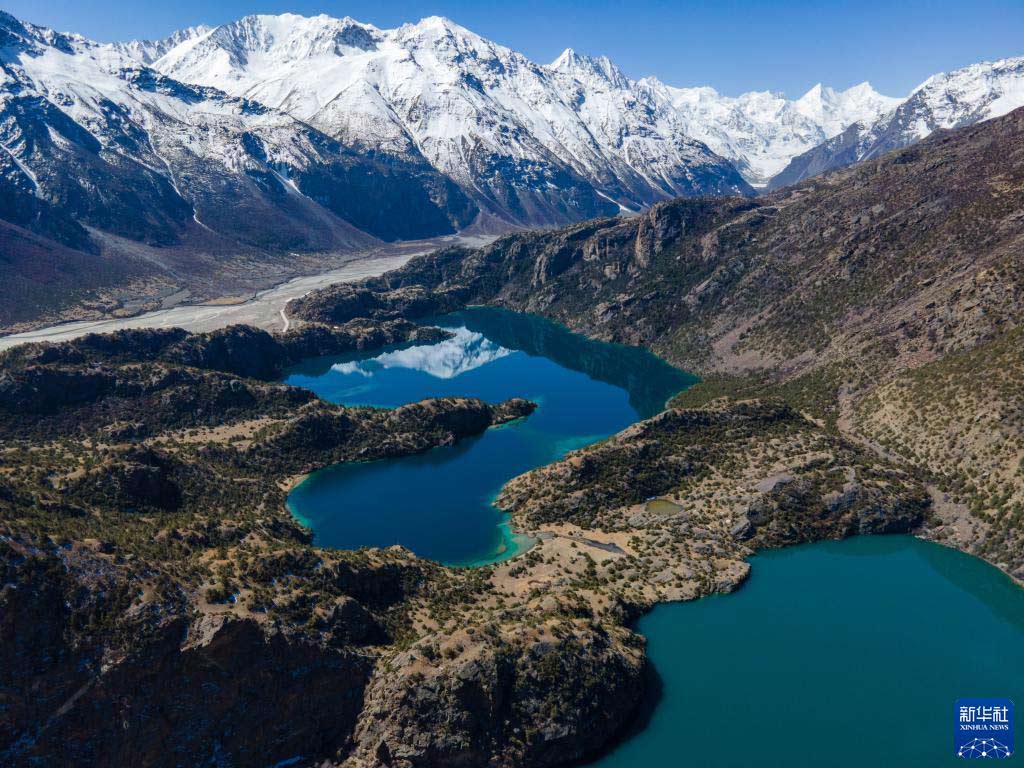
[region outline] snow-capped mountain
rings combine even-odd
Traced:
[[[690,137],[672,105],[624,75],[607,57],[586,57],[567,49],[553,63],[541,69],[570,113],[552,110],[553,99],[545,92],[539,99],[535,94],[531,103],[545,122],[534,120],[539,134],[554,152],[568,152],[570,161],[580,172],[624,207],[633,209],[670,195],[747,193],[750,189],[731,165],[711,153],[705,145]]]
[[[789,100],[780,94],[769,92],[750,92],[734,98],[719,95],[712,87],[674,88],[647,77],[642,83],[667,98],[680,113],[687,133],[705,143],[718,154],[729,159],[753,186],[762,187],[784,168],[790,159],[838,134],[857,121],[870,121],[894,108],[903,100],[880,95],[866,82],[840,92],[818,84],[797,100]]]
[[[464,229],[554,225],[641,207],[675,195],[753,193],[752,187],[791,181],[917,140],[937,128],[954,127],[1003,113],[1024,102],[1024,58],[984,64],[931,78],[903,102],[877,93],[866,83],[841,92],[818,85],[796,101],[763,91],[727,98],[708,88],[673,88],[653,78],[631,80],[607,58],[583,56],[569,49],[545,66],[438,16],[386,31],[348,18],[257,15],[214,28],[192,27],[163,40],[105,44],[27,24],[2,13],[0,23],[0,217],[79,249],[91,238],[84,227],[151,244],[218,241],[275,252],[342,249],[382,239],[426,237]]]
[[[539,65],[448,20],[434,17],[386,31],[347,18],[284,16],[249,16],[170,49],[153,67],[179,80],[213,87],[284,111],[349,144],[404,157],[420,156],[457,183],[494,217],[516,223],[547,224],[639,206],[680,194],[750,193],[748,186],[729,163],[686,134],[671,105],[657,101],[609,64],[566,53],[550,66]]]
[[[544,175],[545,185],[566,166],[619,205],[632,209],[669,195],[750,191],[714,153],[728,159],[749,183],[762,186],[794,156],[835,135],[857,120],[871,120],[899,103],[864,84],[839,93],[819,85],[794,102],[772,93],[751,93],[732,99],[707,88],[676,89],[651,78],[633,82],[606,58],[585,57],[568,49],[549,66],[537,65],[516,52],[486,40],[447,19],[434,17],[386,31],[350,18],[284,16],[250,16],[201,36],[185,33],[153,66],[182,81],[211,86],[282,109],[334,136],[357,145],[400,154],[419,151],[436,168],[465,186],[472,185],[500,209],[510,190],[494,188],[489,178],[496,168],[509,177],[527,160],[532,163],[528,176]]]
[[[851,124],[841,133],[793,159],[771,182],[771,188],[778,188],[821,173],[875,157],[919,141],[938,129],[953,129],[1003,115],[1024,105],[1024,56],[992,62],[979,63],[948,73],[940,73],[929,78],[896,107],[872,119],[861,119]]]
[[[0,162],[4,183],[60,210],[59,215],[112,234],[152,244],[174,244],[185,238],[223,239],[252,248],[315,251],[364,247],[376,238],[405,238],[450,233],[470,223],[477,210],[454,184],[428,166],[390,158],[377,159],[356,152],[284,112],[209,88],[184,84],[139,64],[127,47],[106,45],[27,24],[5,14],[0,17]],[[19,206],[12,204],[10,211],[0,211],[0,218],[16,217]]]

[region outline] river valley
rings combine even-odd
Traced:
[[[46,341],[51,342],[67,341],[92,333],[106,333],[135,328],[164,328],[179,327],[194,332],[205,332],[237,324],[247,324],[270,331],[287,331],[291,325],[286,312],[289,302],[312,291],[342,282],[352,282],[378,275],[399,267],[415,257],[449,244],[476,245],[494,240],[492,236],[453,236],[419,241],[403,241],[384,245],[371,251],[354,255],[351,260],[336,268],[320,273],[299,276],[246,297],[227,297],[221,300],[194,304],[183,303],[128,317],[116,317],[68,322],[14,334],[0,336],[0,351],[25,343]]]

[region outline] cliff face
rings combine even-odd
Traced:
[[[105,558],[84,552],[28,552],[16,543],[5,543],[0,558],[9,579],[3,593],[2,654],[5,713],[0,725],[0,752],[8,765],[32,764],[149,765],[197,764],[221,757],[235,765],[258,766],[312,751],[323,753],[346,743],[351,736],[373,664],[371,656],[352,647],[337,647],[264,625],[256,620],[220,615],[190,616],[185,594],[169,595],[138,606],[130,590],[148,588],[142,574],[117,573]],[[120,639],[131,644],[117,648],[105,631],[115,628],[132,636]],[[99,587],[115,587],[116,597],[102,595]],[[108,571],[103,582],[96,583],[96,570]]]
[[[477,639],[464,635],[459,638],[470,650],[448,665],[427,665],[418,651],[427,643],[448,638],[426,637],[419,647],[392,657],[388,669],[375,677],[366,695],[366,710],[356,733],[357,749],[349,761],[354,765],[476,766],[481,765],[554,765],[568,762],[599,749],[630,717],[643,695],[642,675],[644,662],[642,651],[623,629],[604,630],[580,620],[566,625],[566,636],[534,640],[521,628]]]

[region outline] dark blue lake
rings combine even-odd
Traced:
[[[453,331],[454,338],[435,344],[405,346],[362,357],[317,358],[293,368],[285,381],[314,391],[322,398],[339,404],[390,407],[438,396],[473,396],[492,403],[519,396],[540,404],[528,419],[491,429],[478,437],[416,456],[370,463],[338,465],[312,474],[291,492],[288,503],[294,514],[314,531],[316,545],[343,549],[401,544],[420,555],[449,564],[472,565],[510,556],[524,543],[511,535],[503,515],[491,503],[504,483],[523,472],[557,459],[567,452],[603,438],[662,409],[667,399],[696,380],[641,349],[592,341],[541,318],[488,308],[475,308],[430,321]]]

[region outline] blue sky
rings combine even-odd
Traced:
[[[4,0],[3,9],[27,20],[101,40],[164,36],[175,29],[199,23],[219,24],[249,13],[325,13],[356,18],[385,28],[433,14],[447,16],[484,36],[519,50],[537,61],[550,62],[565,46],[589,54],[606,54],[634,78],[652,73],[673,86],[710,85],[729,96],[751,89],[772,89],[796,97],[820,80],[841,89],[865,80],[888,95],[903,95],[930,74],[982,60],[1024,54],[1024,0],[892,1],[713,0],[668,2],[660,0],[506,0],[499,2],[460,0],[254,0],[145,2],[110,0]]]

